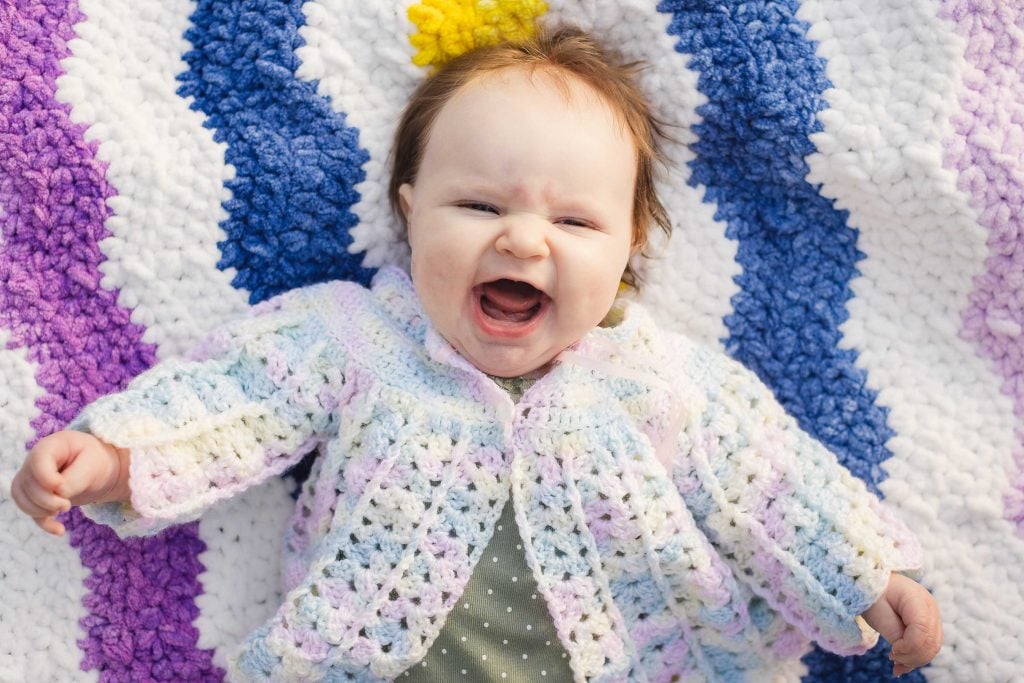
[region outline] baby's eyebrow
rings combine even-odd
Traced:
[[[458,189],[463,193],[471,195],[481,195],[494,196],[504,194],[500,189],[493,186],[476,183],[461,185]]]
[[[566,193],[564,189],[559,189],[548,183],[543,187],[532,187],[527,183],[491,183],[469,182],[460,189],[465,192],[509,201],[530,203],[539,202],[549,205],[564,202]]]
[[[500,193],[500,189],[489,183],[482,182],[477,178],[454,178],[444,182],[443,189],[447,194],[462,195],[496,195]]]
[[[542,187],[532,188],[523,183],[500,183],[484,181],[476,177],[453,178],[446,183],[444,193],[450,200],[476,199],[499,203],[512,202],[531,202],[536,201],[546,206],[552,212],[560,217],[567,216],[590,219],[594,218],[598,208],[593,199],[577,189],[556,186],[554,182],[548,182]]]

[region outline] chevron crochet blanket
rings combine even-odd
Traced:
[[[756,371],[801,423],[892,505],[923,540],[928,562],[925,580],[945,612],[946,648],[915,681],[1006,681],[1024,678],[1024,8],[1001,0],[622,0],[400,0],[394,3],[345,0],[5,0],[0,6],[0,563],[0,681],[220,681],[226,652],[274,612],[279,600],[279,547],[295,484],[289,476],[249,492],[196,522],[152,538],[124,541],[72,510],[64,539],[48,537],[15,511],[8,488],[27,446],[67,423],[89,400],[118,388],[153,362],[181,353],[219,322],[283,290],[337,277],[366,283],[379,266],[408,258],[385,201],[389,139],[406,97],[435,64],[478,44],[566,21],[590,29],[627,57],[647,61],[642,84],[678,139],[660,190],[674,222],[674,237],[645,266],[644,300],[664,325],[718,345]],[[809,650],[795,676],[808,681],[884,681],[890,669],[883,644],[863,657],[845,659]]]

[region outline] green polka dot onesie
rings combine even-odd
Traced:
[[[437,683],[441,681],[495,682],[573,681],[567,653],[559,641],[549,613],[526,561],[510,496],[480,561],[474,569],[463,595],[424,658],[396,679],[401,682]],[[516,402],[535,380],[528,378],[494,378]]]

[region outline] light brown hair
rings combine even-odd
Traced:
[[[533,38],[472,50],[450,61],[421,84],[413,94],[397,128],[392,151],[394,164],[389,187],[389,198],[393,211],[404,227],[406,218],[401,209],[399,189],[404,183],[414,184],[433,124],[442,108],[458,90],[479,76],[512,67],[541,68],[556,76],[577,78],[598,93],[630,132],[635,145],[637,161],[633,209],[633,244],[642,250],[646,245],[649,228],[653,223],[669,235],[671,227],[667,214],[657,194],[655,184],[656,168],[663,160],[661,144],[665,138],[663,125],[652,113],[645,97],[635,83],[635,76],[642,67],[638,62],[623,63],[591,37],[579,29],[566,27],[547,33],[541,31]],[[637,275],[628,264],[622,278],[628,286],[637,287]]]

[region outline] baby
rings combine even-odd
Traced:
[[[186,361],[165,361],[135,379],[125,391],[96,400],[65,430],[38,441],[12,483],[12,499],[47,532],[65,532],[55,515],[74,505],[122,535],[148,534],[197,518],[208,506],[284,471],[313,449],[322,449],[301,491],[285,540],[284,601],[272,619],[252,633],[230,664],[234,680],[539,680],[568,681],[769,680],[813,640],[834,653],[861,653],[881,634],[890,642],[897,676],[932,660],[942,641],[939,612],[929,592],[905,575],[921,568],[918,544],[884,506],[785,414],[763,383],[721,353],[657,329],[641,306],[617,294],[652,225],[669,226],[653,186],[661,134],[627,66],[618,65],[585,33],[565,29],[525,42],[477,50],[454,60],[418,88],[399,125],[390,193],[411,245],[411,276],[396,268],[381,269],[370,289],[336,281],[290,291],[254,308],[251,315],[216,332]]]

